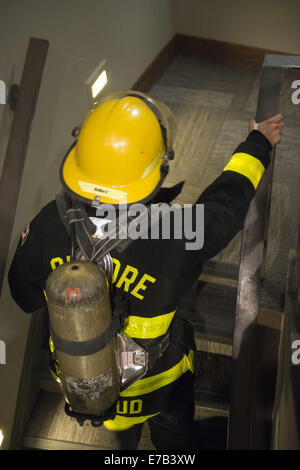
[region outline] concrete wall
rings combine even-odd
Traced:
[[[174,28],[177,33],[229,42],[249,46],[276,50],[291,54],[300,55],[300,4],[299,0],[198,0],[172,0],[172,13]]]
[[[58,171],[62,157],[72,142],[71,131],[79,123],[89,106],[86,81],[102,59],[106,58],[109,83],[105,91],[130,88],[173,35],[169,0],[17,0],[6,2],[0,0],[0,79],[11,83],[20,81],[29,37],[37,37],[49,40],[50,47],[31,134],[9,253],[8,268],[20,234],[39,209],[60,190]],[[30,317],[24,314],[11,300],[8,286],[5,280],[0,301],[0,340],[5,340],[7,351],[6,365],[0,365],[0,429],[4,428],[5,438],[2,447],[8,449]],[[0,105],[0,171],[2,166],[13,113],[4,105]]]

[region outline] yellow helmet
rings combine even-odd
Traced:
[[[89,112],[82,125],[78,137],[62,162],[60,174],[64,187],[85,202],[98,201],[102,203],[121,204],[139,202],[145,202],[151,199],[160,187],[168,171],[168,160],[174,157],[174,141],[176,129],[174,117],[171,111],[165,104],[151,98],[145,93],[130,91],[112,93],[105,97]]]

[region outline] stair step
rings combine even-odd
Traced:
[[[209,260],[204,264],[202,272],[199,279],[207,282],[214,283],[235,287],[237,286],[239,271],[239,266],[234,264],[213,261]]]
[[[200,351],[195,351],[194,370],[196,376],[195,391],[198,391],[215,394],[223,397],[228,400],[229,396],[231,379],[232,365],[232,357]]]
[[[89,422],[85,422],[83,426],[79,426],[75,419],[68,417],[64,411],[64,397],[60,394],[52,393],[41,391],[34,409],[24,438],[22,448],[27,449],[60,450],[114,450],[116,447],[113,442],[111,434],[102,426],[98,428],[93,427]],[[205,422],[210,420],[210,418],[221,417],[225,418],[227,414],[225,409],[217,410],[196,406],[195,415],[195,419]],[[143,428],[141,439],[139,445],[138,450],[153,450],[155,449],[151,441],[148,423],[146,422]]]
[[[75,419],[66,415],[64,411],[64,397],[60,394],[41,391],[29,423],[23,442],[23,448],[28,449],[59,450],[112,450],[116,449],[113,440],[113,436],[108,432],[104,426],[94,428],[90,422],[85,422],[83,426],[80,426]],[[143,427],[142,435],[139,446],[139,450],[150,450],[154,449],[150,437],[150,433],[148,425]]]
[[[197,335],[208,340],[217,341],[226,344],[232,343],[235,319],[236,287],[221,285],[220,284],[197,281],[187,292],[182,298],[177,312],[178,316],[188,320],[192,323]]]
[[[232,344],[234,331],[235,319],[235,312],[237,293],[237,284],[232,277],[226,277],[224,283],[221,278],[210,274],[209,280],[207,274],[203,274],[185,294],[182,298],[177,312],[178,316],[189,320],[194,326],[196,335],[200,339],[204,339],[224,344]],[[284,287],[280,279],[274,278],[269,278],[264,280],[260,288],[260,310],[258,318],[258,322],[266,326],[278,329],[280,327],[284,309]],[[209,269],[207,272],[212,273]]]

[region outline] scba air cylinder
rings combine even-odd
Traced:
[[[77,413],[100,416],[114,404],[119,396],[120,388],[119,370],[116,362],[115,341],[111,327],[112,318],[109,286],[106,276],[95,264],[84,261],[76,261],[60,266],[48,276],[46,287],[50,325],[50,332],[57,357],[64,395],[72,410]]]

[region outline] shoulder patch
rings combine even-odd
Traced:
[[[25,228],[22,233],[21,240],[21,246],[23,246],[25,242],[28,237],[29,233],[30,224],[28,224]]]

